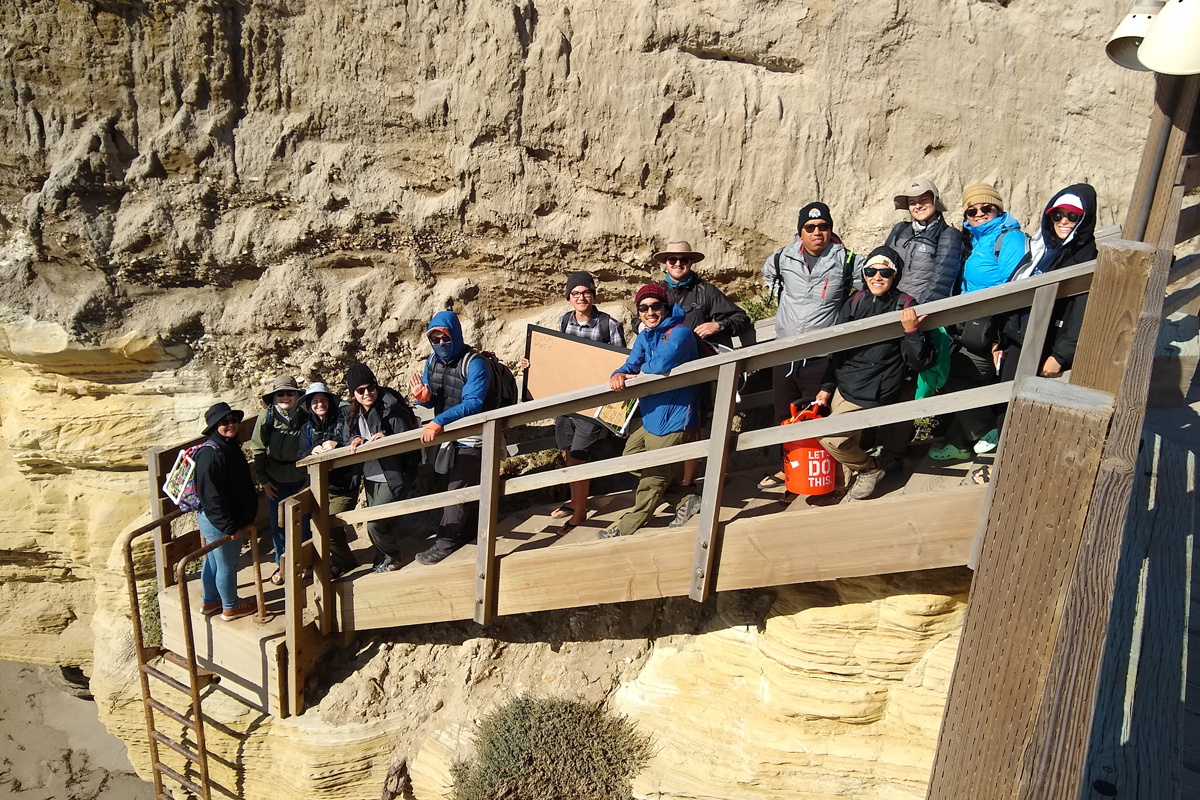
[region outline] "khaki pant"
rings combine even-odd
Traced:
[[[820,443],[844,468],[854,472],[865,470],[873,467],[873,462],[860,445],[862,430],[831,436],[819,438]],[[831,416],[851,412],[864,408],[845,399],[839,391],[835,391],[831,401]],[[843,485],[848,483],[848,476],[843,469],[842,480]]]
[[[694,493],[694,487],[684,487],[676,482],[680,472],[681,463],[675,463],[641,469],[640,480],[636,490],[634,508],[619,519],[618,526],[622,535],[630,535],[638,531],[653,514],[661,502],[669,496],[676,498],[676,507]],[[697,431],[693,430],[671,433],[664,436],[656,436],[639,427],[628,439],[622,455],[631,455],[636,453],[661,449],[693,441],[697,438]]]

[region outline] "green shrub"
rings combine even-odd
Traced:
[[[475,739],[475,759],[453,764],[454,800],[628,800],[631,796],[631,781],[646,764],[652,752],[650,740],[638,732],[630,720],[585,703],[557,698],[535,698],[525,695],[507,701],[484,719]]]
[[[149,582],[139,600],[143,629],[143,645],[148,647],[161,645],[162,639],[160,608],[158,598],[158,584],[156,579]]]
[[[777,299],[769,290],[763,289],[757,298],[749,298],[743,295],[739,295],[738,302],[754,322],[773,317],[777,309]]]

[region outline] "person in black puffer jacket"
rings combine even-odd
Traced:
[[[873,250],[861,272],[865,289],[858,291],[845,302],[839,313],[837,325],[898,311],[904,332],[902,337],[835,353],[830,358],[830,365],[816,403],[828,406],[834,415],[865,408],[872,408],[896,402],[912,375],[934,366],[937,354],[930,335],[919,330],[919,319],[913,309],[915,299],[896,288],[901,273],[902,259],[891,247],[883,246]],[[861,430],[822,438],[820,442],[840,464],[855,476],[846,496],[847,500],[864,500],[872,494],[884,471],[860,446]]]
[[[238,537],[256,536],[255,520],[259,506],[258,496],[248,462],[238,440],[238,431],[244,416],[242,411],[232,409],[227,403],[219,402],[206,411],[204,434],[209,437],[194,454],[194,485],[200,508],[196,523],[207,545],[225,536]],[[230,620],[249,615],[257,610],[257,604],[249,600],[239,600],[237,592],[237,563],[241,549],[239,538],[232,538],[205,556],[201,572],[203,612],[206,616],[220,613],[223,620]]]
[[[346,372],[346,382],[352,396],[350,410],[343,418],[339,436],[348,443],[350,452],[354,453],[360,445],[394,434],[415,430],[417,426],[415,414],[402,396],[393,389],[379,386],[374,374],[365,364],[355,364]],[[361,468],[368,507],[405,499],[414,486],[420,457],[418,450],[397,456],[388,456],[363,463]],[[387,572],[399,569],[400,548],[399,541],[402,535],[403,519],[394,517],[367,522],[368,535],[375,547],[374,572]]]
[[[943,214],[946,210],[940,198],[937,187],[929,179],[919,178],[909,182],[893,199],[896,209],[908,210],[912,219],[895,224],[884,244],[895,250],[903,260],[905,268],[897,288],[913,297],[917,303],[925,303],[950,297],[962,271],[964,258],[961,232],[945,222]]]
[[[300,430],[299,459],[348,445],[348,441],[344,438],[347,429],[346,422],[350,406],[335,395],[324,382],[314,381],[308,386],[304,396],[296,403],[305,414],[305,421]],[[331,470],[328,477],[328,514],[335,515],[351,510],[356,506],[361,482],[361,464]],[[338,525],[330,529],[331,576],[336,580],[356,567],[357,563],[348,543],[348,531],[346,526]]]

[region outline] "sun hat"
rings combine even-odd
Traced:
[[[244,419],[244,412],[240,410],[235,410],[226,402],[222,401],[211,406],[205,413],[205,427],[202,433],[207,436],[211,435],[223,419],[230,414],[234,415],[239,423]]]
[[[302,391],[295,378],[290,375],[282,375],[274,378],[270,389],[262,394],[262,401],[269,406],[276,391],[285,390],[292,390],[298,393]]]
[[[894,197],[895,208],[899,210],[907,210],[909,198],[918,197],[926,193],[932,193],[936,211],[945,213],[946,209],[940,198],[939,191],[936,186],[929,178],[919,177],[908,182]]]
[[[680,239],[675,239],[668,242],[662,250],[652,254],[651,259],[659,263],[665,263],[667,256],[685,256],[691,259],[692,264],[704,260],[705,256],[703,253],[693,250],[691,243],[688,241]]]

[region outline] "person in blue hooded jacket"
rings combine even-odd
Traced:
[[[421,440],[430,444],[446,426],[465,417],[487,410],[491,393],[491,368],[475,349],[464,343],[460,321],[455,313],[447,310],[433,315],[426,332],[434,353],[426,361],[423,377],[412,373],[409,381],[410,391],[418,404],[435,409],[435,417],[423,428]],[[454,504],[444,508],[435,543],[416,557],[417,562],[425,565],[437,563],[474,538],[478,512],[478,502]],[[482,437],[468,436],[441,445],[435,463],[435,472],[446,477],[448,491],[478,484],[480,479]]]
[[[679,305],[669,306],[665,289],[655,283],[640,288],[635,297],[635,304],[642,326],[627,361],[609,378],[612,391],[624,391],[627,377],[642,374],[666,375],[674,368],[700,357],[695,335],[684,323],[685,313]],[[643,426],[629,436],[623,455],[666,448],[695,440],[699,429],[698,386],[689,386],[642,397],[640,404]],[[676,463],[642,469],[633,507],[612,527],[597,534],[598,540],[633,534],[642,527],[667,495],[676,489],[681,496],[676,505],[676,513],[670,527],[682,526],[700,511],[701,503],[693,488],[677,483],[681,465]]]

